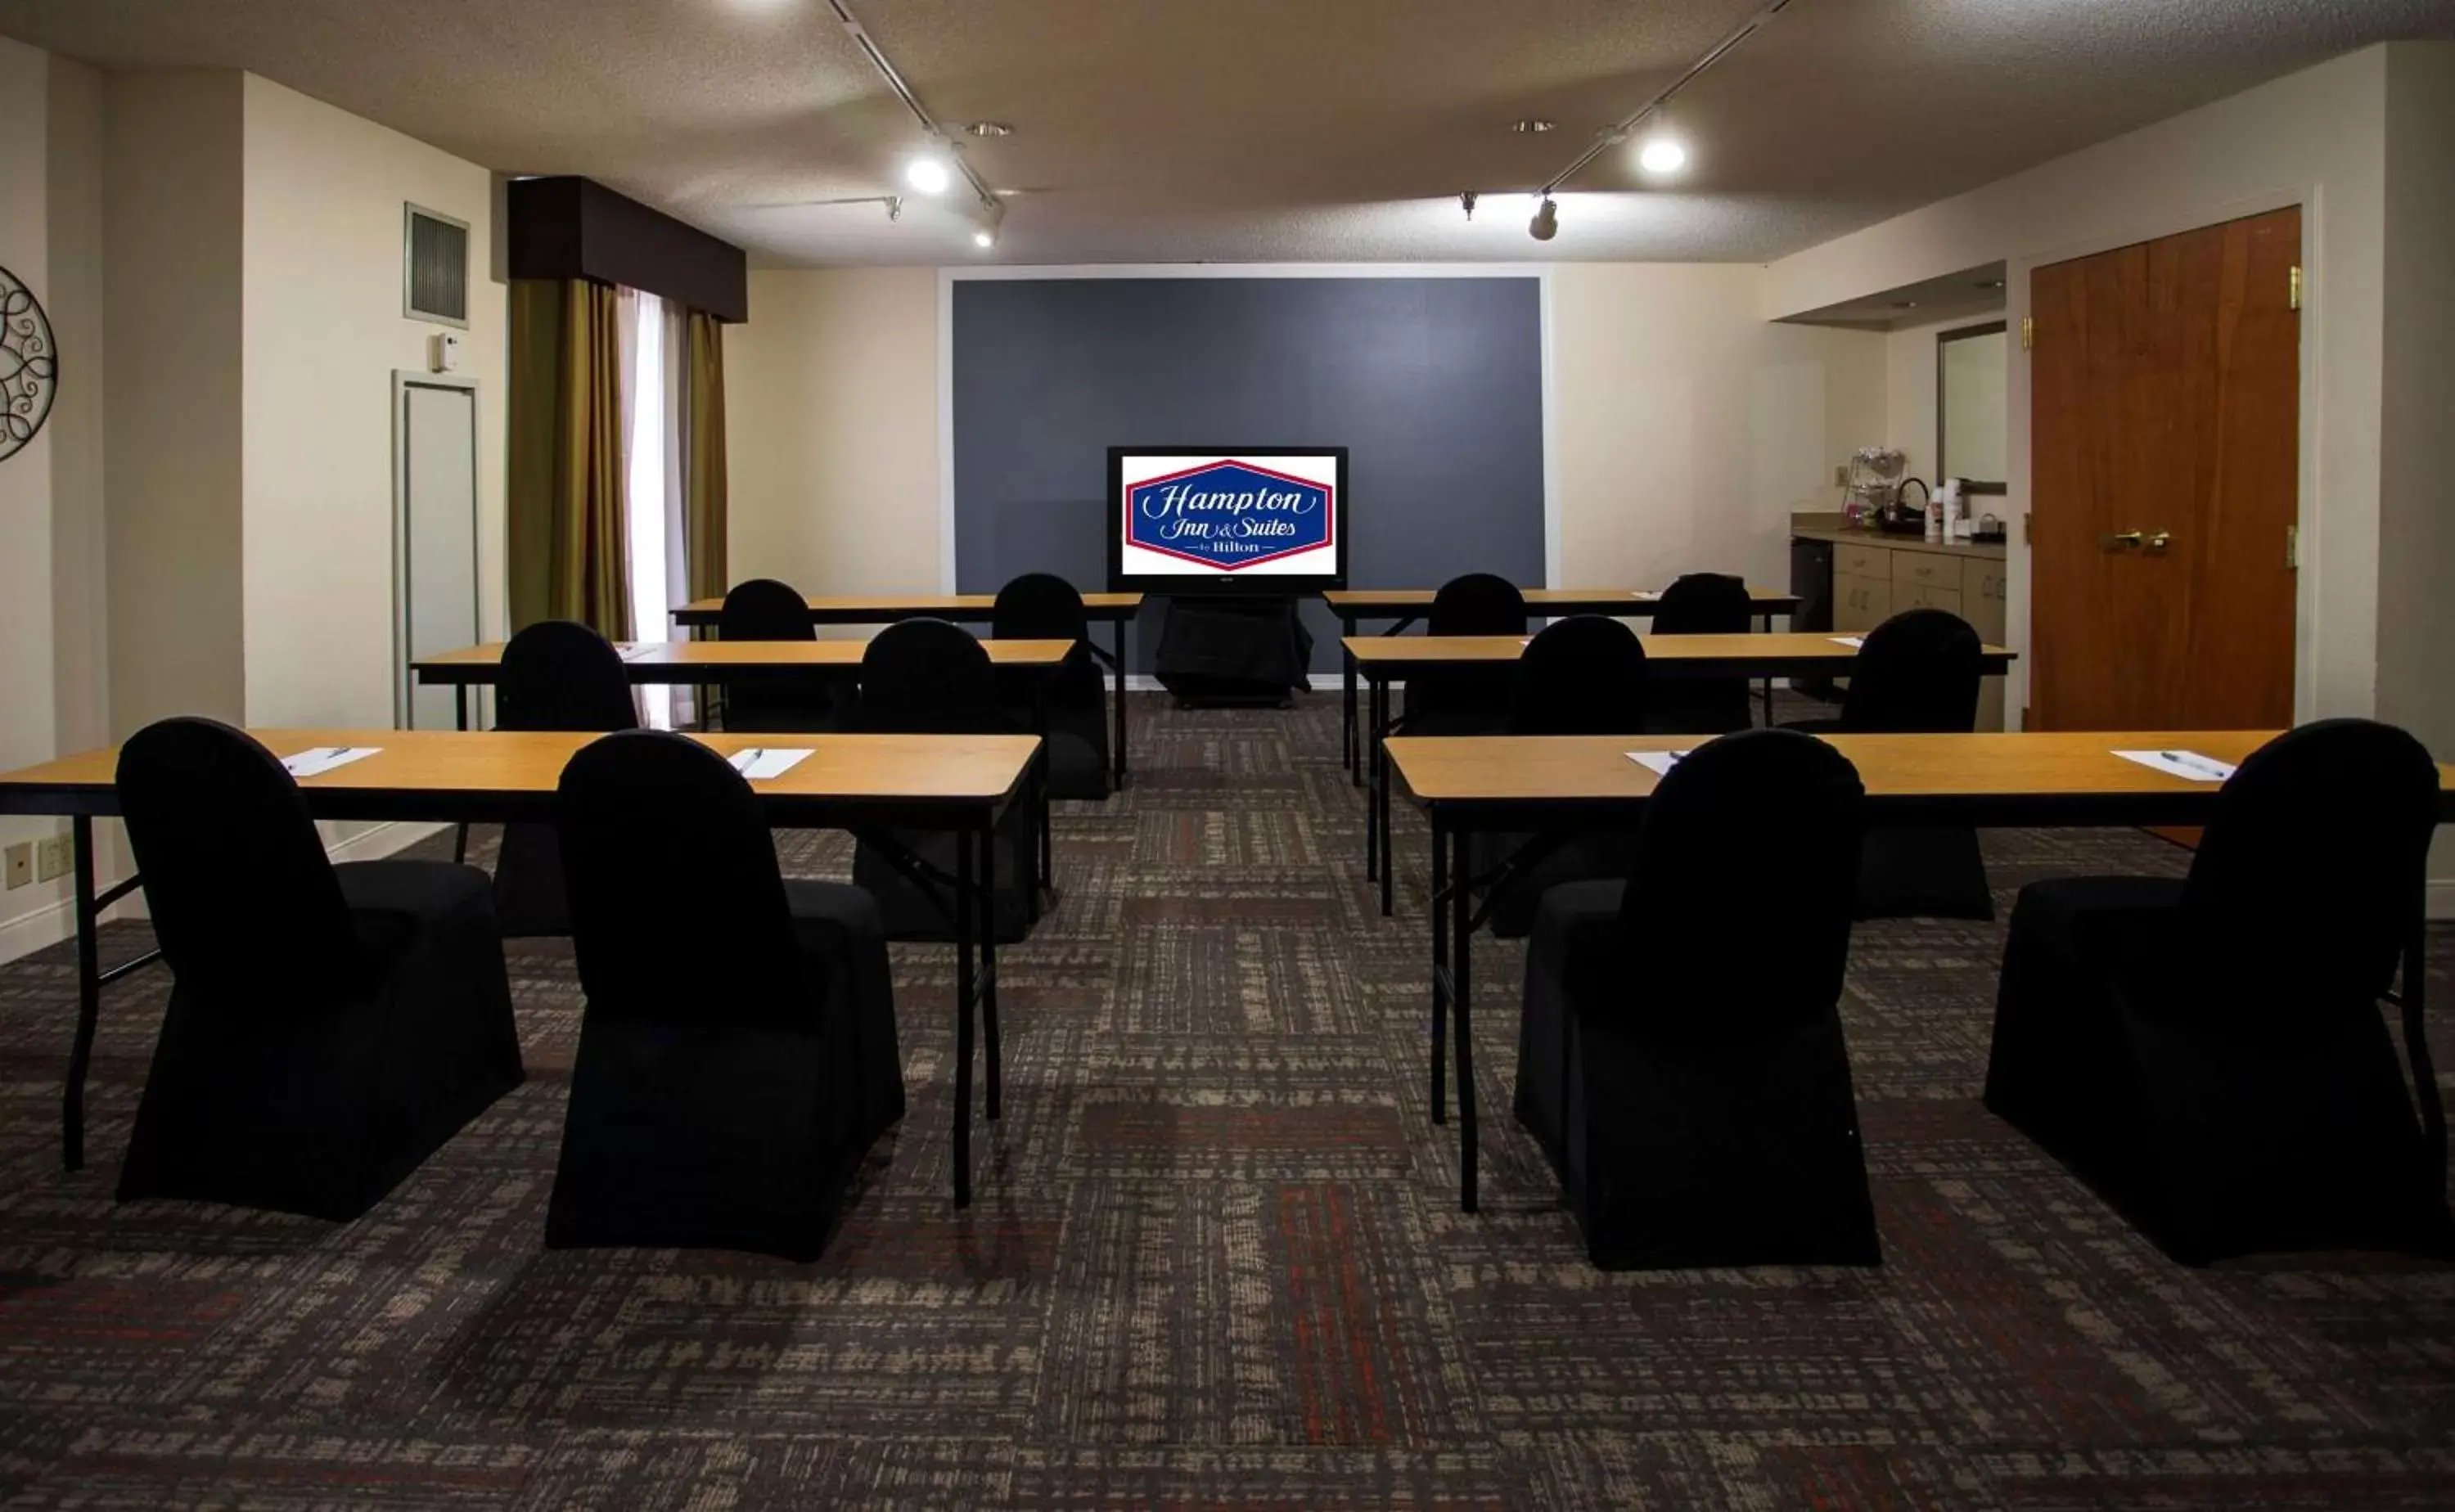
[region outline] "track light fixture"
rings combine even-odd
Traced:
[[[904,182],[916,192],[931,194],[946,192],[960,177],[984,216],[994,242],[996,219],[1003,212],[997,197],[969,162],[953,151],[948,133],[922,103],[909,84],[842,0],[824,0],[836,19],[921,128],[925,143],[923,151],[904,165]],[[975,136],[989,137],[1005,134],[1003,122],[984,121],[963,128]],[[899,204],[891,206],[891,214],[901,212]]]
[[[1460,192],[1459,199],[1466,220],[1471,223],[1479,198],[1477,192],[1470,190]]]
[[[984,251],[993,249],[999,241],[1004,212],[1003,202],[991,203],[979,218],[972,238],[975,246]]]
[[[1543,196],[1529,225],[1530,235],[1537,241],[1548,242],[1556,237],[1558,227],[1557,208],[1555,202],[1548,193]]]
[[[903,208],[902,196],[890,195],[884,197],[883,201],[890,223],[899,223]]]

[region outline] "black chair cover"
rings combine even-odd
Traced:
[[[1284,707],[1294,693],[1309,689],[1309,670],[1315,641],[1290,597],[1249,597],[1178,595],[1167,598],[1154,655],[1153,675],[1178,701],[1191,706]]]
[[[1496,733],[1505,727],[1512,710],[1516,669],[1507,666],[1431,669],[1409,676],[1403,713],[1404,732],[1414,735],[1466,735]],[[1521,591],[1507,579],[1484,572],[1453,577],[1437,591],[1425,619],[1428,635],[1524,635],[1528,630],[1528,610]]]
[[[1578,615],[1554,622],[1533,637],[1520,659],[1507,734],[1527,736],[1634,735],[1646,731],[1648,700],[1659,684],[1649,686],[1642,642],[1621,621],[1601,615]],[[1572,834],[1486,834],[1474,836],[1469,847],[1469,866],[1477,877],[1488,877],[1515,857],[1513,868],[1495,883],[1489,903],[1490,925],[1496,937],[1522,937],[1531,928],[1543,895],[1552,887],[1582,879],[1626,877],[1633,850],[1632,837],[1620,832]]]
[[[1017,729],[1033,730],[1035,688],[1045,676],[1050,796],[1072,799],[1103,799],[1109,792],[1109,730],[1106,679],[1090,649],[1089,629],[1081,594],[1067,580],[1050,574],[1026,574],[1008,582],[998,593],[992,614],[991,635],[997,639],[1065,639],[1076,642],[1076,650],[1053,677],[1026,669],[1000,675],[1001,702],[1009,722]]]
[[[205,718],[172,718],[142,729],[122,749],[116,776],[129,836],[173,986],[119,1185],[119,1197],[201,1200],[345,1220],[361,1215],[522,1077],[505,967],[484,873],[454,864],[389,861],[333,866],[293,780],[275,757],[244,733]]]
[[[504,649],[497,688],[497,728],[510,731],[619,732],[638,727],[637,708],[619,653],[592,628],[574,621],[539,621],[517,633]],[[493,879],[497,917],[506,937],[568,935],[570,928],[558,837],[551,824],[517,823],[505,826]]]
[[[2171,1256],[2189,1264],[2262,1250],[2442,1242],[2445,1174],[2419,1124],[2379,1004],[2418,925],[2440,783],[2429,755],[2404,732],[2364,720],[2336,719],[2302,727],[2255,753],[2223,788],[2185,881],[2067,877],[2024,887],[2014,911],[2004,958],[1985,1100],[2092,1184]]]
[[[727,731],[821,733],[839,728],[841,718],[836,683],[821,675],[803,679],[764,678],[730,684],[723,693],[722,723]],[[806,597],[788,585],[772,579],[750,579],[729,590],[719,614],[718,638],[728,641],[810,641],[816,637]]]
[[[681,735],[630,731],[591,743],[569,762],[559,783],[558,826],[570,880],[576,954],[586,1006],[546,1233],[549,1247],[618,1245],[742,1249],[806,1260],[820,1253],[851,1173],[904,1106],[885,942],[871,899],[850,885],[782,880],[769,828],[749,784],[714,752]]]
[[[1570,884],[1545,898],[1529,953],[1515,1113],[1551,1156],[1595,1264],[1608,1268],[1794,1263],[1877,1263],[1879,1258],[1838,1003],[1848,946],[1862,791],[1853,767],[1831,747],[1788,731],[1753,731],[1722,737],[1688,756],[1663,780],[1649,807],[1629,882]]]
[[[1794,730],[1858,734],[1969,733],[1975,727],[1983,646],[1973,628],[1946,610],[1920,607],[1896,615],[1868,634],[1851,670],[1851,681],[1839,718],[1794,721]],[[1972,828],[1877,828],[1868,831],[1859,876],[1856,913],[1860,919],[1911,917],[1993,919],[1994,905],[1976,835]]]
[[[994,669],[982,643],[959,626],[934,619],[912,619],[889,626],[868,644],[862,665],[855,728],[869,733],[1024,734],[1000,710]],[[854,881],[876,897],[888,938],[903,940],[951,940],[956,903],[950,884],[921,885],[895,865],[884,847],[893,846],[950,878],[957,875],[959,837],[942,832],[884,832],[862,836],[856,849]],[[1024,939],[1038,917],[1037,816],[1031,803],[1018,801],[1008,811],[994,848],[996,873],[994,917],[998,940]]]
[[[1749,728],[1754,720],[1745,678],[1665,677],[1658,678],[1651,698],[1651,729],[1657,733],[1719,735]],[[1719,574],[1685,574],[1660,595],[1651,628],[1664,635],[1748,634],[1754,627],[1754,605],[1744,578]]]

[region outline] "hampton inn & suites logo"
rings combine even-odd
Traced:
[[[1224,461],[1150,479],[1131,487],[1127,496],[1127,539],[1135,546],[1229,572],[1329,545],[1332,540],[1333,491],[1328,486],[1239,461]]]

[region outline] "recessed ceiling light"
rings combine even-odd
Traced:
[[[1889,308],[1896,310],[1908,310],[1917,308],[1917,301],[1912,300],[1895,300],[1890,302]]]
[[[968,134],[977,138],[995,138],[1007,136],[1013,133],[1013,128],[1005,123],[988,120],[971,122],[964,129]]]
[[[907,167],[905,176],[910,187],[922,192],[934,194],[943,192],[951,181],[951,172],[944,159],[933,154],[923,154],[911,160]]]
[[[1684,144],[1676,138],[1665,134],[1648,138],[1640,148],[1638,156],[1640,168],[1648,173],[1658,175],[1676,173],[1687,165],[1688,151]]]
[[[1536,117],[1527,117],[1515,121],[1512,128],[1512,131],[1521,134],[1532,134],[1548,132],[1554,130],[1557,123],[1552,119]]]

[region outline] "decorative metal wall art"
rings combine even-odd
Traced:
[[[52,407],[57,386],[57,359],[53,335],[45,312],[30,289],[6,269],[0,267],[0,462],[23,449],[42,428]]]

